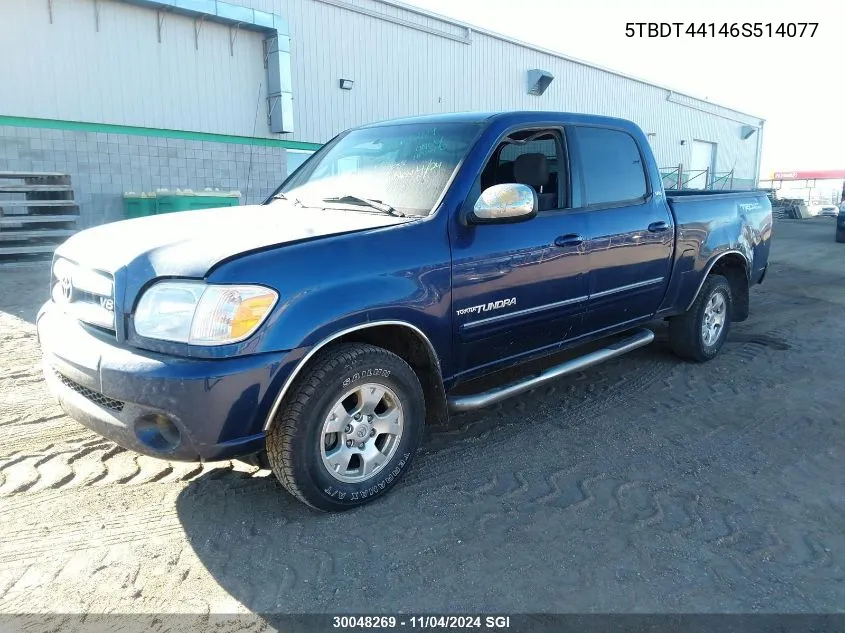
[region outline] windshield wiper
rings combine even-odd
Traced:
[[[283,200],[287,201],[291,200],[284,194],[282,193],[278,193],[273,195],[271,199],[276,200]],[[293,198],[292,203],[296,206],[304,207],[303,203],[297,198]]]
[[[356,205],[365,206],[375,209],[383,213],[386,213],[398,217],[406,217],[405,214],[397,210],[393,207],[379,200],[364,198],[352,195],[323,198],[322,202],[332,202]]]

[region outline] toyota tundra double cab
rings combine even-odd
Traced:
[[[449,412],[478,409],[652,342],[651,322],[668,319],[669,345],[680,358],[702,362],[717,356],[733,323],[749,317],[749,290],[765,277],[772,230],[771,204],[763,191],[665,191],[647,139],[637,125],[622,119],[552,112],[452,113],[390,121],[344,131],[317,151],[260,205],[186,212],[127,220],[82,231],[57,248],[52,266],[51,297],[36,316],[46,382],[69,416],[127,449],[169,460],[217,460],[255,456],[270,467],[288,491],[305,503],[322,510],[347,510],[383,496],[409,469],[427,423],[444,422]],[[569,349],[571,358],[525,378],[473,392],[465,389],[472,379]]]

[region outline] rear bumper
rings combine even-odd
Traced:
[[[287,352],[214,360],[194,360],[149,353],[123,346],[84,327],[48,303],[38,314],[37,327],[45,378],[51,392],[69,416],[94,431],[128,449],[156,457],[187,461],[226,459],[256,453],[264,448],[263,425],[274,396],[291,365]]]

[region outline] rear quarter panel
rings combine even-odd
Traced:
[[[662,316],[684,312],[693,301],[710,268],[722,256],[732,253],[742,256],[747,263],[750,285],[757,284],[767,266],[772,236],[772,217],[770,200],[764,192],[749,191],[666,197],[674,215],[677,227],[676,258],[672,282],[660,311]]]

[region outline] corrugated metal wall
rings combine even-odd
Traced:
[[[262,35],[242,30],[230,55],[229,29],[221,24],[205,23],[199,34],[199,49],[195,44],[193,20],[170,14],[163,19],[159,44],[156,12],[110,0],[53,0],[52,5],[53,20],[50,24],[47,0],[0,0],[0,38],[5,57],[0,69],[0,114],[7,115],[253,136],[258,88],[262,83],[266,93]],[[266,120],[258,119],[259,136],[268,136]]]
[[[347,127],[392,117],[444,111],[507,109],[563,110],[629,117],[655,136],[650,139],[662,168],[688,163],[692,139],[717,142],[717,171],[735,170],[737,178],[754,178],[760,134],[744,141],[739,137],[742,124],[759,125],[759,121],[744,115],[645,84],[374,0],[238,0],[239,4],[288,17],[292,41],[294,100],[297,130],[285,139],[322,142]],[[155,12],[109,0],[99,0],[99,32],[95,30],[94,0],[65,0],[53,3],[53,25],[47,19],[47,2],[0,1],[0,14],[15,18],[0,22],[0,40],[18,63],[0,65],[0,86],[24,86],[24,90],[0,90],[0,114],[86,121],[252,136],[258,87],[264,83],[261,34],[240,31],[231,57],[229,28],[206,22],[195,49],[193,20],[172,15],[165,18],[162,42],[158,43]],[[550,71],[556,77],[544,96],[527,95],[526,72],[534,67]],[[264,93],[255,135],[268,137]],[[348,3],[362,11],[387,16],[383,20],[336,5]],[[354,79],[353,90],[340,90],[339,78]]]
[[[295,94],[299,125],[298,133],[309,139],[325,139],[342,129],[365,122],[413,114],[445,111],[519,109],[561,110],[618,116],[634,120],[647,132],[656,132],[651,141],[661,166],[688,165],[692,139],[717,142],[717,172],[734,169],[738,178],[754,178],[758,137],[743,141],[739,136],[742,124],[760,124],[756,119],[704,102],[677,95],[670,97],[666,90],[472,31],[470,45],[451,38],[467,36],[466,29],[369,0],[350,0],[350,4],[445,32],[446,38],[367,16],[318,0],[290,0],[278,9],[288,16],[291,28]],[[534,67],[550,71],[556,77],[544,95],[527,95],[526,72]],[[353,91],[343,91],[337,87],[341,77],[355,80]]]

